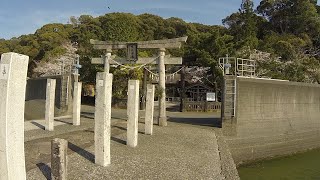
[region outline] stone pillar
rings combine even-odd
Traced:
[[[154,100],[155,86],[151,84],[148,84],[147,87],[146,108],[145,113],[145,134],[152,135],[153,133],[153,124],[154,106]]]
[[[54,79],[47,79],[46,96],[45,114],[45,130],[52,131],[54,130],[54,112],[55,98],[56,80]]]
[[[112,51],[111,50],[107,50],[105,57],[104,68],[104,72],[108,74],[110,70],[110,62],[109,62],[111,58],[111,53]]]
[[[111,161],[110,154],[111,128],[111,113],[112,91],[112,85],[113,75],[103,72],[98,72],[96,78],[96,89],[95,112],[95,128],[94,132],[95,132],[94,138],[95,142],[95,163],[104,167],[110,164]]]
[[[68,143],[67,141],[63,139],[55,138],[55,139],[51,141],[51,167],[52,179],[55,180],[67,180],[67,153]]]
[[[186,67],[187,66],[183,65],[181,73],[181,80],[180,84],[181,82],[180,86],[181,84],[180,99],[180,112],[184,112],[186,110],[184,109],[185,107],[186,96],[185,83]]]
[[[26,178],[24,143],[24,113],[25,103],[26,81],[29,57],[27,56],[14,53],[5,53],[1,55],[0,68],[0,179],[9,180],[25,180]]]
[[[127,125],[127,145],[131,147],[136,147],[138,142],[138,123],[139,103],[139,80],[129,80],[128,85],[128,92],[127,111],[128,118]]]
[[[74,76],[74,82],[79,82],[79,75],[78,74],[74,74],[73,78]]]
[[[160,49],[159,54],[159,60],[158,64],[159,68],[159,86],[161,93],[162,91],[161,96],[159,100],[159,125],[162,126],[167,126],[166,108],[166,98],[165,75],[165,64],[164,60],[165,56],[165,49]]]
[[[81,99],[82,83],[80,82],[76,82],[74,83],[74,87],[73,104],[73,125],[77,125],[76,126],[80,125],[81,106]]]
[[[71,89],[70,87],[69,89],[70,80],[70,76],[68,75],[63,75],[61,76],[60,99],[60,103],[55,105],[58,107],[59,107],[60,110],[64,112],[67,111],[68,111],[69,107],[69,90],[72,94]],[[71,102],[72,104],[72,101]]]
[[[142,87],[143,93],[141,100],[140,110],[141,108],[141,110],[145,110],[146,106],[146,97],[147,91],[146,93],[147,89],[147,84],[148,72],[145,68],[144,70],[143,83]]]

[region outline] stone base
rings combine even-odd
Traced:
[[[166,125],[167,127],[167,117],[159,117],[159,126],[165,127]]]

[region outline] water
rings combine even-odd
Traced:
[[[238,170],[241,180],[305,180],[320,180],[320,149],[318,149],[299,154],[291,156],[273,159],[271,160],[263,161],[239,167]]]

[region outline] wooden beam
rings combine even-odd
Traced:
[[[184,37],[171,39],[159,40],[146,41],[134,42],[115,42],[105,41],[101,41],[90,39],[90,43],[94,45],[94,49],[126,49],[128,43],[137,43],[139,49],[158,49],[163,48],[167,49],[180,48],[182,43],[187,41],[188,36]]]
[[[110,60],[110,64],[118,64],[115,61],[116,61],[121,64],[158,64],[158,58],[156,61],[155,58],[139,58],[139,60],[135,62],[136,61],[128,61],[125,59],[119,58],[115,58],[113,62],[113,60]],[[166,57],[165,60],[165,64],[170,65],[168,64],[174,65],[178,65],[182,64],[182,58],[180,57]],[[91,61],[92,64],[104,64],[104,58],[92,58]]]

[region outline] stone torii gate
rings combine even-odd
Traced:
[[[90,40],[90,43],[94,45],[94,49],[105,50],[106,54],[101,58],[92,58],[92,64],[104,64],[104,72],[109,73],[110,68],[110,64],[117,64],[114,60],[121,64],[157,64],[159,73],[159,85],[162,90],[162,94],[159,100],[159,126],[167,126],[166,108],[165,79],[165,64],[177,64],[182,65],[182,57],[175,57],[165,56],[166,49],[172,49],[181,48],[182,43],[187,41],[187,37],[182,37],[178,38],[162,40],[143,41],[137,42],[112,42],[106,41]],[[158,49],[159,56],[155,62],[154,59],[156,58],[138,58],[137,61],[128,60],[127,58],[123,59],[124,58],[112,58],[111,54],[113,50],[123,49],[127,49],[131,44],[136,45],[136,49]],[[136,52],[135,52],[137,57],[137,50]]]

